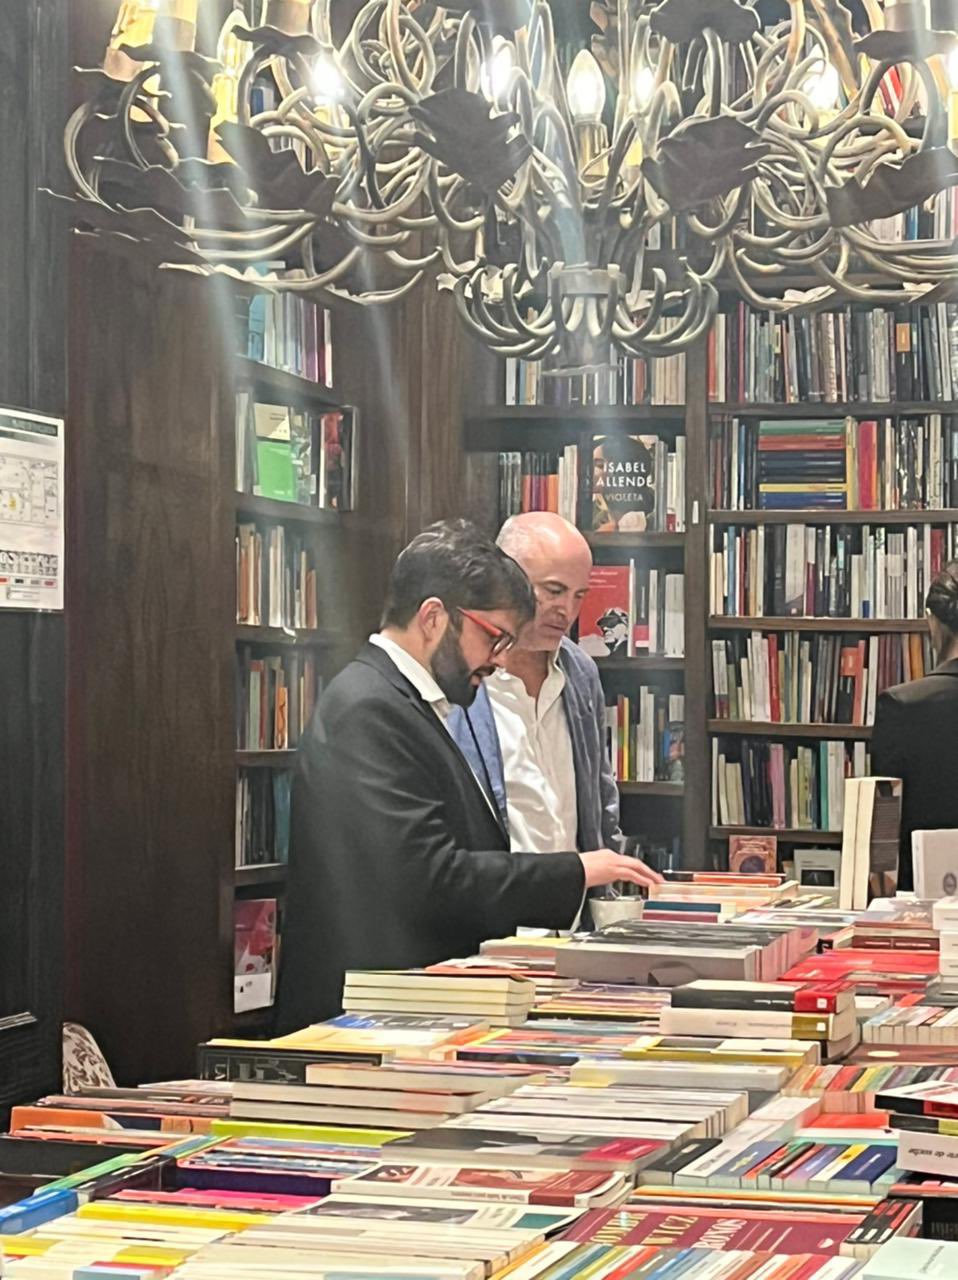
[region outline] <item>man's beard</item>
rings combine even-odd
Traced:
[[[457,635],[451,627],[446,630],[432,659],[431,666],[434,678],[448,701],[452,704],[467,708],[474,702],[479,688],[471,683],[474,675],[485,676],[493,673],[494,668],[489,666],[473,669],[466,664]]]

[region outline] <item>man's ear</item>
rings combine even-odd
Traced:
[[[449,625],[449,614],[443,602],[437,597],[431,597],[423,601],[417,612],[417,621],[423,638],[427,643],[435,644],[440,641]]]

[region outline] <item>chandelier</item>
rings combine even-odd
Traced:
[[[402,296],[426,275],[453,293],[464,324],[492,350],[566,371],[608,363],[614,349],[636,356],[668,355],[686,349],[708,329],[724,287],[767,311],[800,310],[860,300],[883,303],[945,298],[958,268],[954,239],[889,241],[880,221],[925,203],[958,181],[958,47],[950,10],[914,0],[777,0],[778,19],[761,20],[762,0],[599,0],[591,5],[595,37],[563,68],[548,0],[239,0],[223,25],[214,59],[194,52],[199,0],[124,0],[102,68],[87,72],[88,94],[65,130],[78,224],[91,231],[121,235],[166,266],[253,281],[258,287],[375,304]]]

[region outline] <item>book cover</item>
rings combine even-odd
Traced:
[[[630,565],[604,565],[593,567],[590,573],[589,590],[580,612],[578,628],[578,644],[584,651],[597,658],[630,656],[632,650],[630,630],[632,625],[633,587],[633,571]]]
[[[738,835],[729,837],[729,872],[743,874],[775,874],[777,869],[777,837],[773,835],[767,836],[746,836]]]
[[[236,901],[234,905],[234,1007],[237,1012],[270,1006],[273,1001],[277,936],[277,899],[248,899]]]
[[[619,1246],[640,1245],[685,1249],[697,1246],[720,1250],[760,1250],[764,1252],[791,1254],[813,1253],[831,1255],[839,1253],[841,1243],[860,1221],[860,1215],[841,1213],[819,1213],[736,1207],[734,1211],[695,1205],[667,1209],[636,1207],[626,1204],[617,1208],[590,1211],[568,1230],[566,1239]]]
[[[618,435],[594,437],[592,455],[591,526],[594,531],[603,533],[626,532],[640,532],[652,528],[656,502],[655,477],[655,455],[658,442],[656,436]]]

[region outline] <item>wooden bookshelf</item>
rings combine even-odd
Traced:
[[[235,374],[237,387],[251,387],[258,393],[260,399],[267,402],[272,397],[298,405],[304,404],[314,408],[335,410],[344,407],[334,390],[312,380],[260,362],[240,356],[235,358]]]
[[[341,634],[321,629],[310,630],[236,624],[236,639],[238,643],[275,646],[275,645],[307,648],[314,647],[333,647],[342,643],[344,638]]]
[[[593,550],[631,550],[673,548],[683,548],[685,543],[685,534],[680,532],[648,531],[631,533],[612,533],[608,534],[589,532],[584,532],[584,536]]]
[[[354,513],[309,506],[299,503],[282,501],[245,493],[236,492],[236,512],[238,517],[268,520],[272,522],[340,527],[344,521],[349,521]]]
[[[899,634],[922,633],[927,630],[927,622],[923,619],[896,620],[892,619],[853,619],[849,618],[801,617],[790,618],[755,616],[733,616],[711,615],[708,620],[709,629],[716,631],[749,631],[760,630],[818,632],[840,632],[870,634]]]
[[[284,863],[265,863],[245,866],[236,867],[234,881],[237,888],[241,888],[257,886],[282,886],[286,881],[289,867]]]
[[[248,768],[291,768],[295,761],[297,753],[295,749],[289,750],[274,749],[274,750],[257,751],[237,750],[235,754],[237,766]]]
[[[714,719],[707,720],[707,731],[714,735],[805,739],[846,740],[871,740],[872,726],[857,726],[845,724],[793,723]]]
[[[695,497],[704,511],[706,446],[704,347],[687,355],[687,385],[696,405],[528,406],[493,405],[473,413],[466,421],[463,442],[467,460],[467,486],[472,502],[466,513],[494,532],[498,507],[497,454],[504,451],[551,450],[571,444],[579,445],[583,458],[593,435],[615,429],[659,436],[671,442],[678,434],[686,435],[686,484],[689,513]],[[708,757],[704,732],[686,754],[686,783],[619,781],[626,832],[637,819],[652,838],[668,841],[681,834],[687,865],[704,866],[707,812],[698,799],[708,784]],[[704,726],[707,666],[704,655],[706,640],[704,625],[686,615],[686,653],[702,651],[701,661],[642,652],[634,656],[597,659],[597,666],[608,691],[636,693],[640,684],[661,684],[663,690],[684,692],[687,724],[691,707],[693,718]],[[705,523],[684,532],[647,531],[607,535],[586,530],[584,474],[580,460],[579,523],[598,563],[622,562],[632,554],[651,565],[686,574],[686,593],[697,580],[705,583]],[[488,383],[495,391],[503,369],[488,366]],[[641,807],[642,800],[671,802]]]
[[[685,671],[685,659],[681,657],[671,657],[660,655],[641,654],[631,657],[613,657],[596,659],[596,664],[601,672],[623,671],[650,672],[672,672],[681,673]]]
[[[709,523],[718,526],[749,526],[799,524],[863,525],[920,525],[958,523],[958,509],[903,511],[839,511],[819,509],[805,509],[796,511],[712,511],[709,515]]]
[[[843,838],[842,832],[834,831],[819,831],[801,828],[773,828],[746,826],[710,826],[707,833],[711,839],[726,840],[733,835],[756,836],[775,835],[780,843],[786,843],[808,845],[841,846]]]
[[[617,785],[621,795],[651,796],[668,798],[680,800],[684,797],[685,787],[683,783],[664,781],[652,781],[648,782],[634,781],[619,781]]]

